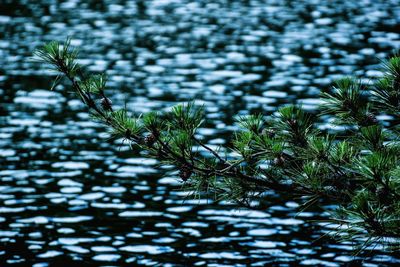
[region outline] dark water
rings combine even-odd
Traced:
[[[272,265],[371,266],[400,265],[400,255],[387,253],[378,247],[360,257],[351,257],[352,244],[340,244],[327,238],[318,239],[327,229],[307,221],[321,218],[321,210],[315,209],[296,215],[298,202],[272,193],[257,211],[240,209],[227,203],[215,203],[206,199],[185,199],[186,193],[179,191],[180,184],[176,174],[167,168],[159,169],[156,161],[143,158],[120,142],[107,142],[107,130],[91,121],[82,105],[63,87],[49,92],[51,73],[27,60],[35,47],[49,40],[64,40],[68,35],[73,36],[73,45],[80,46],[82,62],[95,72],[107,70],[113,102],[139,112],[165,109],[179,102],[194,99],[206,105],[209,122],[199,132],[210,145],[224,144],[230,132],[235,129],[233,116],[259,111],[269,114],[285,103],[303,103],[305,108],[314,109],[318,103],[316,97],[321,89],[326,89],[333,80],[344,75],[355,74],[370,79],[381,75],[377,70],[379,61],[400,47],[400,1],[379,0],[335,1],[190,1],[180,0],[136,1],[52,1],[0,0],[0,266],[54,266],[93,265],[116,266],[128,265],[167,266],[268,266]]]

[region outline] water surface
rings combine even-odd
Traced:
[[[176,172],[156,167],[158,163],[132,151],[119,141],[109,142],[106,129],[90,120],[85,109],[68,89],[61,86],[49,92],[52,74],[28,60],[34,48],[50,40],[63,40],[69,35],[81,51],[81,62],[94,72],[107,71],[113,103],[126,106],[137,112],[166,109],[179,102],[195,99],[206,106],[208,121],[198,134],[211,145],[225,144],[234,128],[234,116],[258,112],[271,115],[279,106],[289,103],[302,103],[306,109],[315,110],[319,92],[328,88],[333,80],[351,74],[370,79],[380,76],[378,62],[400,47],[400,2],[387,0],[327,1],[188,1],[184,0],[152,1],[104,1],[2,0],[0,4],[0,261],[2,266],[64,266],[76,264],[112,266],[134,265],[159,266],[288,266],[336,266],[351,265],[380,266],[400,264],[400,255],[388,253],[379,249],[366,252],[363,258],[352,257],[352,244],[340,244],[327,238],[319,239],[326,229],[310,224],[309,220],[321,219],[321,211],[317,208],[296,215],[299,201],[271,193],[258,210],[240,209],[227,203],[215,203],[207,199],[186,199]]]

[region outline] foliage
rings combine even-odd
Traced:
[[[225,149],[235,155],[228,158],[210,147],[196,136],[196,131],[204,121],[203,108],[192,102],[175,106],[167,113],[152,112],[142,115],[133,116],[126,109],[114,110],[110,99],[105,96],[106,75],[85,75],[82,67],[76,62],[77,52],[70,48],[69,40],[62,45],[57,42],[50,42],[35,52],[36,58],[41,62],[49,64],[58,74],[55,84],[66,78],[94,118],[112,129],[113,135],[135,144],[163,163],[175,165],[186,187],[193,190],[198,194],[208,193],[210,197],[236,201],[246,206],[259,195],[269,190],[304,196],[306,206],[317,203],[321,199],[325,199],[338,207],[331,220],[339,225],[336,233],[343,240],[360,239],[366,245],[380,241],[394,249],[398,249],[400,233],[400,181],[398,120],[400,115],[400,57],[394,56],[383,67],[384,76],[371,84],[365,84],[353,78],[344,78],[336,82],[332,90],[322,94],[323,104],[317,117],[296,106],[284,106],[279,109],[277,115],[267,118],[261,114],[237,118],[241,130],[234,133],[233,140]],[[320,116],[331,116],[336,124],[344,125],[334,132],[320,131],[316,125]],[[384,121],[379,119],[382,114],[391,115],[392,121]],[[207,153],[200,153],[198,148],[202,148]]]

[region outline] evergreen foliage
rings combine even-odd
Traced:
[[[305,207],[318,203],[322,198],[337,206],[330,221],[338,225],[335,232],[342,240],[360,240],[363,247],[379,241],[392,249],[398,249],[400,233],[400,175],[399,156],[400,76],[400,57],[394,56],[383,65],[383,78],[367,84],[353,78],[344,78],[336,82],[331,91],[322,94],[323,103],[317,116],[307,112],[298,106],[282,106],[274,117],[266,118],[262,114],[238,117],[238,124],[242,129],[235,132],[230,146],[224,147],[230,154],[224,154],[213,149],[196,137],[196,131],[204,122],[204,110],[193,102],[175,106],[167,113],[155,112],[132,115],[126,109],[114,110],[111,101],[105,94],[106,75],[85,75],[82,67],[76,62],[77,52],[70,48],[70,40],[62,44],[53,41],[36,50],[35,56],[40,62],[49,64],[58,75],[52,88],[64,78],[68,80],[76,93],[96,120],[110,127],[115,137],[122,138],[137,146],[162,163],[175,166],[186,187],[199,194],[206,194],[218,200],[234,200],[245,206],[268,190],[287,193],[293,196],[303,196]],[[321,131],[317,126],[320,116],[333,118],[335,123],[342,126],[335,131]],[[391,121],[380,119],[380,115],[390,115]],[[207,153],[199,153],[199,147]]]

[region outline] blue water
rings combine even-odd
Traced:
[[[281,104],[300,103],[310,111],[317,107],[319,92],[328,88],[334,79],[352,74],[368,80],[379,76],[379,62],[400,47],[400,1],[260,1],[187,1],[183,0],[147,1],[103,1],[1,0],[0,5],[0,266],[71,266],[78,264],[89,266],[272,266],[344,266],[399,266],[400,255],[376,248],[356,257],[352,257],[352,244],[321,237],[330,228],[309,222],[327,217],[317,206],[296,216],[300,201],[270,192],[261,203],[258,210],[248,210],[223,202],[215,203],[208,199],[193,199],[180,190],[181,184],[176,172],[167,167],[159,168],[156,161],[148,159],[119,140],[108,141],[107,129],[90,120],[85,109],[67,87],[59,86],[53,91],[48,91],[53,74],[28,60],[35,48],[47,41],[73,37],[72,44],[80,48],[81,62],[94,72],[106,71],[109,77],[109,91],[115,106],[125,105],[136,113],[167,109],[178,102],[195,99],[206,106],[207,122],[198,134],[210,145],[224,145],[235,128],[233,116],[257,112],[271,115]]]

